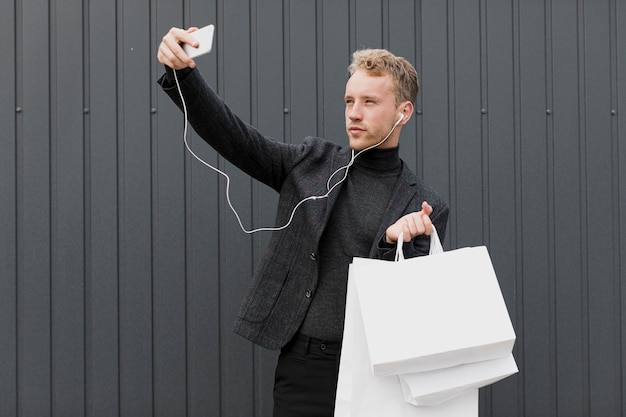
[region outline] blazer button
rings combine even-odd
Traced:
[[[312,293],[311,291],[307,291],[305,295],[306,297],[306,298],[310,299],[312,297]]]
[[[317,259],[317,254],[314,252],[313,251],[310,255],[310,259],[313,261],[316,261]]]

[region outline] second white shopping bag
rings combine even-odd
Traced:
[[[507,357],[455,366],[436,370],[399,375],[400,382],[405,400],[411,404],[423,406],[431,406],[441,404],[464,394],[469,390],[481,388],[494,383],[519,372],[514,358],[511,354]]]

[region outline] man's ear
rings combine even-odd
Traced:
[[[412,102],[410,101],[406,101],[399,106],[400,112],[401,115],[402,113],[402,119],[400,122],[401,126],[402,125],[406,124],[411,118],[413,114],[414,110],[414,106]]]

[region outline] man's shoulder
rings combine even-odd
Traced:
[[[341,152],[345,152],[349,150],[342,146],[331,140],[316,136],[308,136],[303,139],[302,144],[304,146],[309,146],[318,149],[326,151]]]
[[[417,198],[423,201],[428,201],[431,206],[435,206],[447,207],[447,203],[445,201],[433,187],[423,179],[416,175],[403,161],[403,167],[401,175],[401,179],[410,187],[416,191]]]
[[[336,155],[350,155],[350,149],[342,146],[333,141],[321,137],[313,136],[307,136],[302,141],[299,146],[302,147],[303,153],[309,157],[318,158],[330,158]]]

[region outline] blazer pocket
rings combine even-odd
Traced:
[[[247,294],[243,302],[239,312],[239,318],[251,322],[262,322],[269,316],[273,309],[284,288],[284,284],[289,273],[289,268],[281,264],[273,264],[271,268],[268,264],[257,274],[253,278]]]

